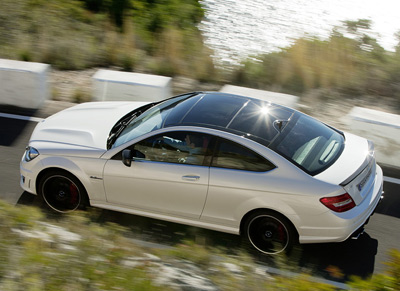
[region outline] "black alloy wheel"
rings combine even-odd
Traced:
[[[87,194],[80,182],[76,178],[70,174],[66,172],[60,171],[54,171],[46,174],[41,180],[39,186],[39,193],[48,206],[54,210],[58,212],[65,213],[73,211],[81,207],[82,206]]]
[[[295,239],[295,232],[290,224],[285,217],[276,213],[265,211],[261,212],[256,212],[247,219],[245,226],[245,230],[247,238],[252,245],[259,251],[266,254],[277,254],[291,249]]]

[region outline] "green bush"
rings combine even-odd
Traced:
[[[48,63],[57,69],[68,70],[76,70],[94,67],[117,67],[126,71],[138,71],[168,75],[180,75],[203,78],[211,78],[216,75],[210,51],[205,47],[197,25],[204,16],[204,12],[198,0],[155,0],[151,1],[137,0],[73,0],[69,1],[49,0],[3,0],[0,12],[0,58],[7,58]]]

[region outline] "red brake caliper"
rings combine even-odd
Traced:
[[[278,228],[279,239],[282,241],[286,240],[285,239],[285,234],[284,227],[280,224]]]
[[[77,203],[78,199],[78,190],[75,184],[71,183],[69,188],[71,196],[70,203],[71,201],[71,204],[75,205]]]

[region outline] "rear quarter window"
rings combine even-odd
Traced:
[[[245,147],[230,141],[221,139],[217,143],[216,150],[213,157],[211,166],[221,168],[241,170],[259,172],[265,172],[274,169],[275,167],[273,164],[260,155],[249,149]]]

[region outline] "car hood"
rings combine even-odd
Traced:
[[[31,137],[30,142],[42,142],[62,144],[70,146],[77,146],[81,147],[106,150],[107,138],[112,128],[118,120],[131,111],[148,103],[146,102],[90,102],[77,105],[59,112],[40,122],[35,129]]]

